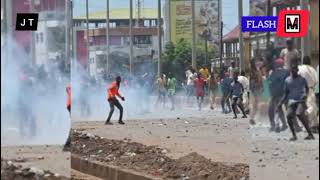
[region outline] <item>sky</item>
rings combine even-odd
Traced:
[[[223,30],[224,34],[225,34],[231,31],[238,23],[238,0],[221,0],[222,2],[222,17],[224,24],[224,28]],[[74,4],[73,15],[76,16],[84,15],[86,12],[86,0],[73,0]],[[89,12],[92,12],[105,10],[106,6],[106,1],[104,0],[88,0],[89,4]],[[123,8],[128,7],[129,9],[129,0],[110,0],[110,8]],[[144,7],[147,8],[156,8],[157,6],[157,0],[143,0],[144,2]],[[249,0],[243,0],[243,15],[249,15]],[[135,5],[135,0],[133,0],[133,5]],[[164,0],[162,0],[162,5],[164,4]]]

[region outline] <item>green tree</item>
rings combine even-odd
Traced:
[[[171,42],[170,42],[166,44],[164,51],[162,55],[162,68],[164,73],[167,73],[171,72],[177,79],[181,81],[185,79],[185,72],[191,65],[192,53],[192,49],[191,44],[187,41],[183,39],[181,39],[175,44]],[[205,66],[209,68],[210,66],[210,59],[214,58],[214,53],[212,48],[208,47],[208,61],[206,65],[205,62],[205,48],[204,44],[200,44],[196,46],[197,56],[197,64],[199,68],[203,67]]]

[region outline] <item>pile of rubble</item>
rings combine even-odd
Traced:
[[[20,165],[14,165],[12,161],[8,161],[1,159],[1,179],[4,180],[67,180],[68,178],[60,176],[59,174],[55,174],[49,171],[42,170],[34,167],[28,168],[24,168]]]
[[[129,139],[117,140],[111,140],[96,136],[88,133],[84,134],[74,130],[72,133],[72,138],[71,153],[87,160],[93,160],[102,162],[110,165],[114,165],[126,169],[130,169],[166,179],[177,179],[216,180],[220,179],[241,180],[245,180],[249,179],[249,166],[246,164],[240,164],[228,165],[218,162],[214,162],[194,152],[178,159],[172,159],[167,156],[168,150],[154,146],[148,146],[133,142]]]

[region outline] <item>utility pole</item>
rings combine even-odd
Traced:
[[[308,51],[308,35],[304,36],[306,37],[301,37],[301,65],[303,62],[303,57],[309,55],[310,55]],[[306,0],[300,0],[300,4],[301,10],[307,10],[308,8],[308,1]],[[310,47],[309,49],[311,49]]]
[[[221,1],[223,0],[218,0],[218,13],[219,27],[218,25],[219,29],[219,42],[220,40],[219,47],[219,52],[220,50],[219,55],[220,73],[220,77],[223,77],[224,73],[223,75],[223,68],[225,67],[222,67],[223,53],[223,29],[222,12],[222,6]]]
[[[1,40],[3,40],[3,45],[1,42],[1,48],[5,48],[5,49],[7,53],[3,53],[5,54],[4,59],[1,59],[1,66],[4,67],[8,61],[8,56],[9,50],[8,46],[9,48],[7,41],[8,43],[9,34],[8,29],[8,21],[7,10],[8,12],[7,5],[7,0],[3,0],[2,2],[1,0],[1,6],[3,11],[3,15],[4,27],[1,27],[1,34],[3,34],[3,36]],[[2,29],[3,28],[5,29]]]
[[[105,70],[106,68],[106,73],[109,73],[109,62],[110,46],[109,38],[110,26],[109,19],[110,13],[109,0],[106,0],[106,66]]]
[[[168,26],[169,32],[168,30],[169,36],[169,42],[171,42],[172,41],[171,28],[172,27],[171,22],[172,24],[171,15],[171,0],[167,0],[168,4],[168,10],[169,8],[168,12],[169,11],[168,15],[169,13],[168,22]]]
[[[219,34],[220,38],[220,64],[219,62],[220,66],[220,77],[223,77],[224,73],[223,75],[223,68],[225,67],[222,67],[223,53],[223,21],[221,21],[220,26],[220,36]]]
[[[196,59],[196,39],[195,24],[195,0],[191,0],[192,16],[192,66],[195,70],[197,68]]]
[[[71,52],[74,52],[74,45],[73,40],[74,42],[74,38],[73,35],[74,37],[73,26],[74,26],[73,21],[73,0],[70,0],[70,10],[71,8],[70,14],[71,24],[70,24],[71,26],[69,31],[72,31],[70,32],[71,34],[71,39],[70,37],[71,45]],[[74,54],[72,53],[70,53],[71,57],[71,60],[72,62],[74,58]]]
[[[87,70],[89,73],[90,67],[90,56],[89,58],[90,54],[90,50],[89,35],[89,11],[88,4],[88,0],[86,0],[86,36],[87,40],[86,38],[87,48]]]
[[[132,73],[132,69],[133,53],[133,29],[132,29],[133,24],[132,20],[133,22],[133,3],[132,1],[134,0],[130,0],[130,14],[129,27],[130,41],[130,45],[129,60],[129,70],[131,75]]]
[[[271,6],[271,0],[268,0],[267,3],[267,16],[271,16],[272,7]],[[270,32],[267,32],[267,34],[266,39],[267,37],[266,47],[269,48],[270,40]]]
[[[65,28],[66,32],[65,36],[66,40],[66,48],[65,46],[66,50],[65,63],[66,66],[69,63],[71,63],[70,54],[70,33],[71,15],[70,13],[71,7],[70,5],[71,1],[67,0],[65,2],[65,16],[66,24]]]
[[[244,70],[245,68],[244,57],[243,50],[244,52],[243,44],[244,46],[243,41],[243,34],[240,29],[239,44],[239,52],[240,58],[239,56],[240,64],[240,71]],[[238,4],[239,10],[238,9],[239,13],[238,11],[239,17],[238,17],[239,19],[239,27],[241,30],[242,24],[242,23],[241,19],[243,15],[243,0],[238,0]]]
[[[161,53],[162,53],[161,49],[162,43],[161,44],[162,37],[161,39],[162,35],[161,37],[162,33],[161,26],[161,0],[158,0],[158,75],[160,78],[161,70]]]
[[[35,34],[33,30],[31,33],[31,62],[34,66],[36,62],[35,51]],[[31,0],[30,3],[30,13],[35,13],[34,4],[34,0]]]

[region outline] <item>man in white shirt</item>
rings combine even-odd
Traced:
[[[232,60],[231,65],[228,69],[228,71],[230,78],[233,78],[234,76],[234,72],[236,71],[235,62],[233,61]]]
[[[286,41],[287,48],[283,49],[282,50],[280,54],[280,58],[284,59],[284,68],[286,69],[290,69],[291,65],[291,61],[294,59],[297,59],[300,55],[297,49],[294,48],[293,41],[290,39]]]
[[[190,98],[195,95],[194,86],[194,81],[196,74],[194,70],[188,70],[186,71],[187,85],[187,101],[188,105],[190,102]]]
[[[307,99],[307,112],[309,120],[310,121],[309,124],[312,130],[313,129],[317,129],[319,125],[319,121],[317,117],[317,107],[316,103],[315,90],[317,83],[318,83],[317,72],[311,65],[311,60],[309,56],[305,56],[303,59],[303,65],[298,66],[299,70],[299,75],[306,79],[309,89],[309,91]]]
[[[248,97],[249,89],[249,79],[245,76],[245,72],[243,70],[240,75],[239,77],[238,75],[238,80],[242,85],[244,89],[243,98],[243,102],[246,113],[249,109],[249,95]]]

